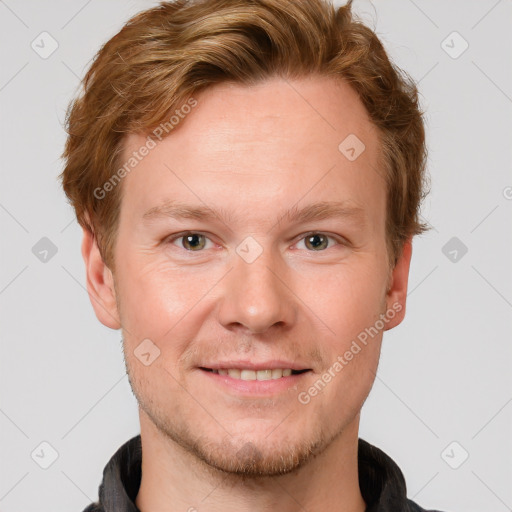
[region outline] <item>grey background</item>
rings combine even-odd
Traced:
[[[512,112],[512,0],[450,1],[398,0],[376,3],[356,0],[355,9],[379,34],[395,62],[420,82],[423,108],[428,111],[429,164],[432,192],[422,211],[434,228],[414,242],[407,315],[403,324],[385,335],[378,377],[362,412],[360,436],[388,452],[406,475],[409,496],[424,507],[450,511],[512,511],[512,350],[510,340],[512,304],[512,176],[511,172]],[[59,159],[65,140],[64,113],[89,62],[102,43],[115,34],[130,16],[157,3],[149,0],[61,0],[49,2],[0,0],[1,68],[0,72],[1,152],[0,222],[2,230],[0,292],[1,309],[0,408],[1,449],[0,506],[1,512],[79,511],[96,499],[104,465],[121,444],[139,432],[137,408],[125,374],[119,332],[109,330],[96,320],[85,289],[85,274],[80,252],[81,232],[56,178],[63,166]],[[45,60],[30,47],[43,30],[49,32],[60,46]],[[47,246],[46,236],[58,251],[42,261],[35,255]],[[59,455],[46,470],[38,465],[51,462],[51,448],[39,445],[45,440]],[[464,48],[460,36],[447,37],[455,30],[470,46],[457,58],[450,56]],[[460,465],[466,450],[470,457],[456,469],[449,467]],[[461,242],[469,249],[462,257]]]

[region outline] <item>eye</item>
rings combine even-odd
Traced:
[[[180,235],[175,236],[169,239],[168,242],[173,244],[180,239],[181,241],[178,245],[182,248],[190,252],[198,252],[205,248],[209,239],[204,235],[200,233],[192,232],[187,232]]]
[[[319,232],[310,232],[305,235],[300,241],[304,240],[304,244],[306,248],[312,251],[320,252],[330,247],[329,244],[329,240],[336,240],[335,238],[327,235],[327,234]],[[340,239],[337,244],[342,243]]]
[[[210,239],[203,234],[198,232],[189,232],[174,235],[166,241],[169,243],[175,245],[189,252],[200,252],[204,249],[211,248],[211,246],[208,246],[208,242],[212,243]],[[322,252],[334,245],[344,245],[348,244],[340,238],[327,235],[326,233],[318,232],[309,232],[300,239],[299,243],[303,241],[307,250],[314,252]],[[334,241],[335,244],[329,243],[329,241]]]

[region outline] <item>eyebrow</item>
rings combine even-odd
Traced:
[[[329,202],[323,201],[308,205],[300,209],[295,205],[284,212],[280,217],[277,224],[281,224],[284,220],[290,223],[303,223],[328,219],[333,218],[346,218],[354,220],[364,226],[366,219],[365,209],[347,202]],[[143,215],[143,220],[148,221],[160,218],[165,218],[169,217],[178,220],[182,219],[205,220],[210,220],[216,218],[223,220],[225,222],[231,222],[236,221],[232,214],[223,208],[215,210],[206,206],[198,206],[190,205],[176,201],[165,201],[165,202],[146,211]]]

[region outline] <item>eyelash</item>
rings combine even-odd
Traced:
[[[295,243],[297,243],[305,239],[309,236],[316,235],[325,235],[328,239],[337,241],[337,245],[348,246],[349,242],[345,239],[338,236],[330,235],[327,233],[319,231],[310,231],[301,235],[300,239]],[[211,241],[209,237],[204,233],[193,231],[187,231],[172,236],[166,239],[167,243],[172,245],[175,241],[190,235],[203,235],[206,239]],[[207,249],[195,251],[188,250],[182,247],[178,247],[188,253],[198,253],[202,252]],[[329,246],[325,249],[317,251],[309,250],[308,252],[314,253],[315,252],[324,252],[331,248]]]

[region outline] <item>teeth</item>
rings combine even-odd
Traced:
[[[277,379],[290,376],[292,373],[292,369],[265,369],[261,370],[235,369],[214,369],[212,372],[220,375],[227,375],[232,378],[241,380],[250,381],[256,380],[260,381]]]
[[[281,369],[273,369],[271,373],[271,374],[272,379],[277,379],[282,377],[283,375],[283,370]]]
[[[272,370],[259,370],[256,372],[256,376],[257,380],[261,381],[264,380],[271,380],[272,376]]]
[[[249,381],[250,380],[256,380],[256,371],[244,369],[244,370],[241,371],[241,380]]]

